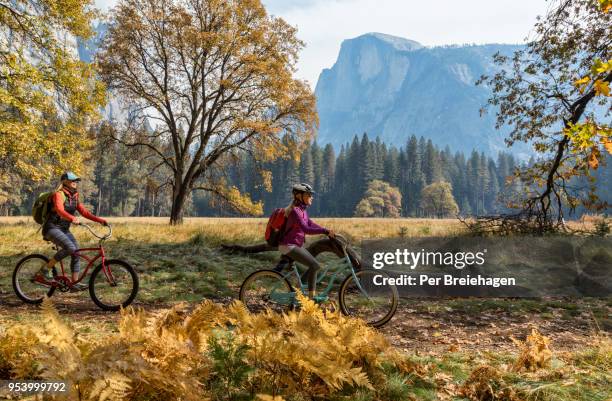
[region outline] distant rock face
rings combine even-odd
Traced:
[[[487,87],[474,85],[480,75],[494,72],[496,68],[491,60],[496,51],[508,55],[519,49],[519,45],[485,45],[426,48],[414,41],[377,33],[370,33],[343,42],[337,61],[333,67],[322,71],[316,87],[317,105],[320,118],[319,142],[338,146],[365,132],[372,136],[380,136],[383,141],[397,145],[403,145],[411,134],[432,139],[437,144],[443,146],[449,145],[452,150],[468,152],[475,148],[491,154],[506,149],[503,139],[507,132],[494,130],[495,117],[492,111],[481,117],[479,112],[491,93]]]
[[[490,95],[488,87],[475,85],[475,81],[483,74],[496,71],[491,59],[494,53],[510,54],[521,47],[514,45],[493,45],[427,48],[414,41],[380,33],[369,33],[343,42],[337,61],[331,69],[324,69],[320,75],[315,91],[320,121],[318,142],[331,143],[337,147],[352,140],[353,136],[367,132],[371,137],[378,136],[385,142],[399,146],[404,145],[410,135],[425,136],[441,147],[449,145],[453,151],[471,152],[474,148],[492,154],[506,149],[503,139],[508,131],[496,131],[493,111],[481,117],[479,111]],[[105,23],[96,25],[94,38],[73,44],[81,60],[91,62],[108,28]],[[129,113],[126,103],[111,94],[103,114],[106,119],[120,123],[125,122]]]
[[[101,42],[106,34],[108,30],[108,25],[105,23],[98,23],[94,29],[94,35],[89,39],[85,41],[79,39],[77,49],[80,60],[88,63],[93,61],[95,54],[99,47]]]
[[[94,36],[87,40],[88,41],[79,40],[75,47],[80,60],[89,63],[94,61],[95,55],[99,48],[104,37],[107,33],[108,29],[108,25],[105,23],[100,23],[94,27]],[[121,124],[127,122],[129,111],[126,102],[122,102],[120,98],[113,94],[109,94],[106,105],[102,113],[105,120],[113,122],[117,124]]]

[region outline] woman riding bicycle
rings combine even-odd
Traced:
[[[304,248],[305,235],[325,234],[333,238],[335,234],[332,230],[319,226],[310,219],[306,211],[307,207],[312,204],[314,192],[311,186],[303,183],[292,186],[293,199],[291,203],[285,210],[285,214],[287,217],[285,232],[279,244],[279,251],[295,261],[309,267],[306,273],[308,281],[308,296],[313,299],[315,295],[316,278],[317,272],[321,267],[315,257]]]
[[[75,211],[85,218],[103,225],[108,225],[107,221],[94,215],[84,208],[79,200],[78,183],[81,179],[72,172],[66,172],[61,177],[61,184],[51,196],[49,200],[52,207],[49,215],[42,228],[42,235],[45,240],[53,242],[60,250],[43,266],[34,278],[36,282],[45,285],[50,285],[54,278],[52,271],[55,264],[67,256],[71,255],[71,270],[73,282],[78,280],[80,269],[79,257],[75,253],[79,247],[77,242],[70,230],[71,224],[80,224],[79,218],[75,216]],[[83,290],[89,287],[83,283],[77,283],[72,287],[76,290]]]

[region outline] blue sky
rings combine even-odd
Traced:
[[[523,43],[534,25],[537,15],[543,15],[552,2],[543,0],[425,0],[421,1],[409,0],[262,0],[269,12],[284,19],[298,29],[298,37],[307,43],[301,54],[297,76],[308,81],[314,87],[322,69],[331,67],[335,63],[342,40],[370,32],[380,32],[415,40],[426,46],[471,43]],[[117,0],[95,0],[99,7],[106,9]]]

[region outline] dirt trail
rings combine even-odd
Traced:
[[[568,319],[561,311],[554,310],[550,313],[532,312],[519,313],[502,310],[487,310],[476,313],[453,309],[445,305],[444,301],[416,300],[402,300],[396,315],[381,331],[388,337],[392,344],[400,348],[422,354],[438,354],[451,351],[503,351],[516,349],[511,338],[522,339],[535,327],[552,340],[551,345],[555,350],[564,351],[588,346],[592,342],[594,333],[609,335],[609,328],[601,328],[590,313],[581,313]],[[112,330],[116,325],[118,314],[101,311],[90,301],[81,296],[70,294],[63,294],[54,299],[56,307],[61,315],[78,327],[85,327],[89,324],[99,327],[108,327]],[[8,324],[18,321],[35,320],[39,307],[22,304],[11,294],[2,293],[0,297],[0,323]],[[165,309],[171,305],[157,303],[149,304],[137,303],[136,305],[150,311]],[[233,300],[229,297],[215,300],[226,305]]]
[[[387,334],[393,344],[401,348],[414,351],[437,354],[442,352],[466,350],[491,351],[500,351],[517,349],[511,338],[524,339],[534,326],[542,333],[552,339],[551,344],[554,349],[564,351],[583,347],[593,342],[593,333],[607,334],[598,327],[591,316],[579,316],[570,321],[554,316],[543,317],[541,313],[527,313],[520,315],[503,311],[487,312],[474,315],[456,311],[430,312],[418,312],[406,305],[399,308],[395,317],[382,331]]]

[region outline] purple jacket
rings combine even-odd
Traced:
[[[329,230],[316,224],[308,216],[306,210],[307,206],[301,203],[295,206],[294,206],[287,219],[285,233],[280,243],[282,245],[295,245],[301,247],[304,243],[306,235],[327,234]]]

